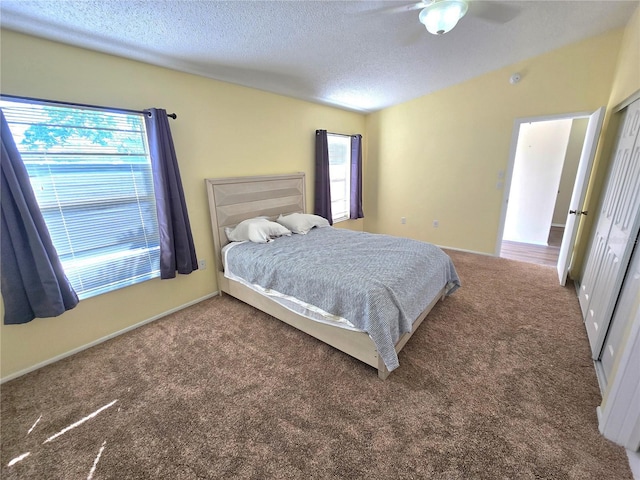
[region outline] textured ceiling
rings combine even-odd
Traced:
[[[430,35],[418,21],[419,10],[402,9],[412,1],[269,1],[151,0],[0,0],[1,27],[57,41],[289,96],[364,112],[373,111],[418,97],[516,62],[625,25],[640,1],[632,1],[517,1],[501,2],[471,1],[468,13],[454,30],[442,36]]]

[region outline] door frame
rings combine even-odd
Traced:
[[[522,124],[557,120],[587,118],[592,115],[594,111],[588,112],[579,112],[529,117],[516,118],[513,125],[509,155],[509,159],[506,172],[504,177],[503,194],[499,224],[494,252],[494,256],[499,258],[503,239],[509,198],[512,185],[512,179],[515,162],[517,148],[520,132],[520,127]]]

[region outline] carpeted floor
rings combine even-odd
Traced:
[[[400,354],[400,366],[385,382],[378,379],[375,370],[228,296],[213,298],[1,386],[1,475],[3,479],[231,479],[235,478],[458,479],[631,479],[625,451],[599,435],[595,408],[601,400],[574,289],[558,287],[554,269],[502,259],[450,251],[464,285],[455,294],[438,304]]]

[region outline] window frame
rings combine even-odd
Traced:
[[[351,135],[332,133],[327,132],[327,137],[329,165],[329,172],[330,188],[332,211],[332,220],[334,224],[345,221],[350,220],[350,206],[351,200],[350,196],[351,180]],[[344,157],[344,176],[336,179],[335,172],[339,169],[335,168],[339,165],[332,162],[332,141],[335,148],[343,143],[346,150]],[[334,185],[344,181],[345,187],[340,193],[344,193],[344,197],[336,199],[338,192],[334,189]],[[346,207],[337,217],[334,205],[338,202],[342,202]],[[336,195],[334,198],[334,192]]]

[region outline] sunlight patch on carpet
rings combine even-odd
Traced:
[[[27,434],[29,434],[33,431],[36,426],[40,421],[42,417],[42,414],[40,414],[40,416],[38,418],[29,430],[28,430]]]
[[[8,464],[9,467],[14,465],[17,463],[30,455],[30,452],[27,452],[11,460]]]
[[[102,407],[78,421],[66,427],[57,433],[45,440],[42,444],[47,443],[53,440],[67,432],[79,426],[85,422],[96,416],[101,412],[114,405],[118,401],[117,399]]]
[[[91,469],[87,478],[87,480],[92,480],[98,463],[106,445],[106,439],[102,444],[95,459]]]

